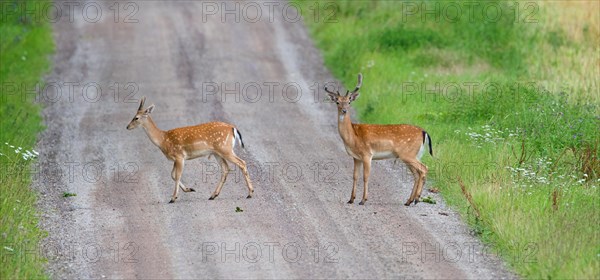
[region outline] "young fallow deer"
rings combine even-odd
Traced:
[[[357,124],[351,122],[348,112],[351,103],[359,97],[358,92],[362,84],[362,74],[358,74],[358,84],[352,92],[347,91],[346,95],[340,95],[339,91],[335,92],[325,89],[332,101],[337,104],[338,112],[338,129],[347,152],[354,160],[353,189],[348,203],[353,204],[356,194],[356,190],[360,167],[363,166],[364,191],[362,200],[359,204],[364,205],[368,197],[368,182],[372,160],[399,159],[406,163],[414,177],[414,184],[411,196],[404,205],[409,206],[412,202],[416,204],[419,200],[428,170],[426,166],[419,161],[425,149],[425,144],[429,144],[429,151],[432,156],[431,138],[426,131],[421,128],[407,124],[391,125]]]
[[[209,199],[212,200],[218,196],[230,170],[227,161],[229,161],[236,165],[241,169],[246,181],[247,187],[249,192],[247,198],[251,198],[253,193],[253,189],[245,163],[243,160],[236,156],[233,150],[237,140],[244,146],[240,132],[233,126],[229,124],[221,122],[212,122],[191,126],[172,129],[173,130],[163,131],[158,128],[152,119],[150,115],[154,108],[153,104],[144,110],[145,97],[143,97],[139,107],[134,117],[127,127],[129,131],[141,125],[154,145],[158,147],[168,159],[174,162],[174,164],[171,174],[172,179],[176,182],[174,191],[171,199],[169,203],[174,203],[178,196],[178,186],[185,192],[194,192],[194,189],[185,187],[181,181],[185,161],[204,156],[213,155],[220,164],[222,175],[216,189]]]

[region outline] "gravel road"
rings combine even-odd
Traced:
[[[325,102],[324,82],[335,82],[309,37],[302,21],[296,21],[296,11],[284,2],[271,3],[251,2],[144,1],[140,2],[85,2],[74,5],[69,2],[55,2],[64,11],[74,9],[54,25],[57,50],[47,83],[60,86],[46,87],[39,96],[46,105],[43,113],[47,127],[38,144],[40,155],[39,175],[32,186],[39,192],[43,227],[50,233],[39,252],[50,259],[48,270],[54,278],[460,278],[482,279],[515,278],[471,233],[456,213],[446,207],[438,194],[423,192],[439,201],[436,205],[422,203],[408,208],[402,205],[410,193],[412,178],[402,164],[385,161],[374,162],[371,175],[369,200],[366,206],[345,204],[351,193],[353,160],[345,153],[338,131],[335,105]],[[246,188],[240,171],[231,174],[219,197],[213,201],[208,200],[219,179],[218,165],[214,159],[204,158],[187,162],[182,181],[197,193],[181,193],[176,203],[168,204],[174,183],[170,177],[172,165],[150,141],[142,129],[125,130],[143,96],[147,97],[146,103],[157,105],[152,115],[159,128],[166,129],[212,121],[224,121],[234,124],[242,133],[246,149],[236,148],[236,153],[247,162],[255,190],[254,198],[245,200]],[[362,94],[369,95],[369,77],[365,77]],[[93,9],[100,9],[102,17],[94,17]],[[66,191],[77,196],[62,197]]]

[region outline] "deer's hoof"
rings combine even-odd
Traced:
[[[364,200],[360,202],[359,205],[365,205],[366,201],[367,200]]]
[[[354,199],[350,199],[347,203],[349,204],[353,204],[354,203]]]
[[[251,194],[247,196],[246,199],[248,199],[252,198],[252,195]]]
[[[173,198],[168,202],[170,203],[174,203],[176,199],[177,198]]]
[[[197,191],[193,188],[189,188],[189,192],[195,192]]]

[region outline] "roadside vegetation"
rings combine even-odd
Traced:
[[[302,9],[305,21],[330,70],[348,87],[355,86],[357,73],[362,72],[365,77],[360,97],[354,104],[362,123],[409,123],[424,127],[433,137],[435,158],[423,157],[430,170],[426,188],[438,188],[448,203],[458,210],[477,234],[523,277],[592,279],[600,276],[600,246],[597,239],[600,228],[600,97],[599,90],[600,3],[596,1],[507,2],[503,1],[353,1],[327,2],[295,1]]]
[[[36,193],[29,188],[32,177],[37,172],[32,168],[39,153],[33,149],[36,142],[36,136],[43,128],[39,105],[34,103],[34,94],[25,94],[26,89],[34,89],[42,80],[42,76],[49,68],[54,45],[50,27],[42,18],[38,9],[46,1],[15,1],[2,3],[0,27],[0,157],[0,256],[2,260],[0,267],[0,279],[47,278],[44,269],[45,260],[40,252],[40,242],[47,234],[38,228],[38,214],[36,208]],[[27,15],[15,12],[13,8],[21,8],[27,4]]]

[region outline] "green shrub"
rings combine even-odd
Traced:
[[[33,149],[36,142],[36,136],[43,128],[40,113],[40,106],[34,104],[32,95],[25,95],[25,90],[35,88],[41,81],[41,77],[49,68],[49,56],[53,50],[53,39],[49,24],[43,21],[40,9],[49,1],[13,1],[2,3],[2,13],[0,19],[0,108],[0,135],[0,240],[3,245],[0,249],[3,261],[0,271],[0,279],[33,278],[47,278],[43,267],[45,262],[43,256],[26,251],[39,248],[39,243],[46,233],[38,228],[38,214],[36,208],[36,193],[29,188],[32,164],[38,155]],[[11,8],[28,9],[28,15],[19,12],[11,13]]]

